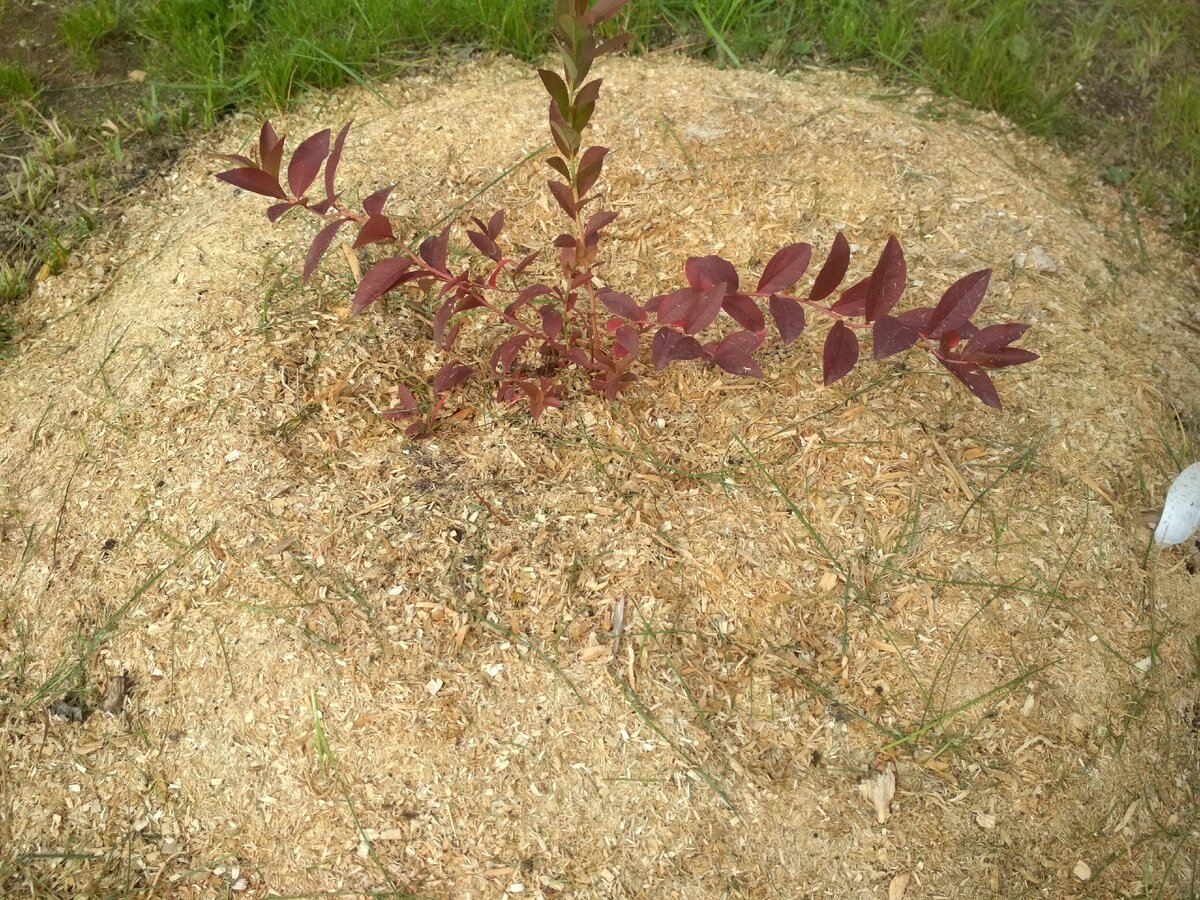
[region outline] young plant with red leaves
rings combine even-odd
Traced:
[[[526,401],[534,418],[562,403],[567,369],[588,372],[590,388],[612,399],[637,379],[638,362],[647,346],[655,371],[679,360],[700,360],[737,376],[762,377],[754,353],[766,339],[768,314],[784,345],[794,342],[806,329],[806,311],[815,310],[835,319],[824,341],[823,374],[826,386],[849,374],[860,357],[860,333],[870,331],[874,359],[880,360],[915,346],[925,350],[984,403],[1000,409],[1000,400],[987,370],[1031,362],[1037,354],[1011,346],[1029,327],[1015,322],[979,327],[971,321],[986,291],[991,272],[974,272],[951,285],[936,305],[892,314],[907,284],[906,262],[898,240],[890,238],[870,275],[838,292],[850,266],[850,245],[840,231],[806,296],[790,293],[807,272],[814,248],[805,242],[785,245],[771,257],[753,290],[743,288],[734,264],[718,256],[689,257],[683,270],[687,286],[643,301],[607,285],[598,275],[600,241],[618,214],[600,208],[596,186],[610,150],[582,140],[600,96],[601,79],[587,79],[595,59],[624,47],[631,35],[600,39],[596,26],[613,17],[628,0],[556,0],[556,35],[563,63],[562,74],[542,68],[537,72],[549,97],[548,122],[556,152],[545,161],[557,176],[548,182],[549,191],[570,225],[554,239],[561,278],[552,284],[523,278],[538,254],[512,260],[501,243],[504,211],[473,221],[467,237],[486,262],[481,269],[449,259],[450,225],[423,240],[415,254],[405,250],[384,208],[394,184],[364,198],[359,212],[344,203],[334,184],[349,123],[335,137],[328,128],[303,140],[289,159],[285,188],[281,179],[284,141],[267,122],[261,128],[256,161],[243,155],[220,155],[238,166],[216,176],[223,181],[275,200],[266,213],[272,222],[291,209],[303,209],[324,220],[306,255],[302,276],[306,283],[342,228],[357,229],[352,247],[381,243],[401,251],[377,262],[359,281],[350,310],[360,314],[385,294],[410,284],[421,290],[407,301],[431,316],[433,341],[449,358],[431,378],[424,403],[406,386],[399,387],[397,404],[385,414],[394,420],[411,420],[405,433],[424,436],[437,426],[449,393],[478,372],[494,380],[500,401]],[[452,355],[464,323],[477,314],[487,314],[502,327],[489,360],[467,363]],[[310,193],[324,167],[323,183]]]

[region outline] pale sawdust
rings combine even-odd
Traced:
[[[618,212],[606,277],[643,298],[680,283],[686,256],[720,252],[749,274],[781,243],[809,239],[822,251],[843,227],[860,274],[893,232],[907,248],[914,306],[976,267],[997,270],[982,318],[1027,320],[1042,362],[997,374],[1008,412],[996,415],[915,354],[896,366],[868,362],[830,390],[819,386],[819,327],[792,347],[766,350],[762,384],[683,365],[639,384],[615,407],[581,394],[536,425],[469,387],[464,419],[427,443],[408,443],[380,416],[400,380],[438,365],[423,325],[397,304],[348,321],[349,268],[336,252],[306,290],[297,277],[310,221],[267,227],[260,203],[215,180],[200,147],[130,212],[121,238],[41,285],[30,305],[30,335],[0,374],[3,488],[3,803],[4,889],[100,895],[211,896],[405,888],[426,896],[883,897],[895,883],[910,897],[1137,895],[1148,879],[1173,897],[1194,858],[1197,586],[1178,551],[1144,557],[1155,504],[1173,470],[1166,452],[1200,416],[1196,271],[1171,243],[1148,230],[1146,267],[1115,196],[1009,126],[920,95],[886,96],[867,78],[809,70],[792,76],[720,71],[671,58],[607,62],[594,140],[614,146],[605,197]],[[390,206],[418,234],[542,142],[544,102],[528,67],[501,61],[379,88],[391,106],[357,89],[316,101],[285,124],[293,136],[355,117],[340,180],[362,194],[399,178]],[[514,249],[544,247],[559,229],[539,163],[529,163],[469,207],[475,213],[506,207]],[[95,705],[110,677],[129,670],[127,709],[74,724],[46,717],[49,704],[76,690]],[[245,146],[255,125],[240,119],[212,138],[211,150]],[[886,817],[859,787],[894,769]],[[1043,276],[1018,264],[1036,244],[1059,269]],[[614,608],[623,601],[625,631],[617,659],[608,653]],[[82,654],[87,687],[69,676]]]

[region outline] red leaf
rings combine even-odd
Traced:
[[[397,391],[397,395],[401,405],[409,409],[416,409],[418,405],[410,389],[404,385],[399,385]]]
[[[418,405],[416,400],[410,389],[404,385],[399,385],[397,389],[397,396],[400,407],[411,412],[418,410]]]
[[[564,325],[564,321],[560,312],[551,305],[544,305],[537,308],[541,318],[543,330],[546,336],[550,340],[557,340],[562,333]]]
[[[748,377],[760,378],[764,376],[758,364],[750,354],[761,345],[764,338],[764,332],[739,331],[731,333],[709,350],[709,358],[715,364],[731,374]]]
[[[811,260],[812,248],[808,243],[793,243],[783,247],[775,253],[764,269],[758,283],[757,291],[763,293],[777,293],[785,291],[794,286],[804,274]]]
[[[726,284],[722,282],[695,293],[694,298],[689,308],[685,311],[683,320],[684,330],[689,336],[701,332],[714,322],[720,312],[727,288]]]
[[[471,271],[467,268],[445,282],[438,292],[438,298],[440,299],[463,283],[469,279]]]
[[[542,375],[536,383],[530,380],[516,380],[508,382],[500,387],[497,397],[502,402],[517,402],[521,393],[525,394],[530,404],[530,415],[536,422],[547,408],[561,406],[560,396],[562,385]]]
[[[207,153],[211,158],[218,159],[237,164],[241,167],[258,168],[258,164],[250,158],[241,154]]]
[[[856,333],[839,320],[830,331],[824,344],[823,361],[824,384],[827,386],[835,382],[850,372],[858,361],[859,353],[859,343]]]
[[[669,354],[680,334],[669,327],[662,327],[655,333],[651,347],[651,357],[656,370],[661,371],[670,361]]]
[[[447,326],[455,311],[460,299],[457,295],[450,295],[445,298],[435,313],[432,325],[432,329],[435,346],[442,348]]]
[[[505,341],[496,349],[491,358],[490,367],[495,374],[502,374],[508,371],[516,357],[530,339],[530,335],[521,333],[511,337]]]
[[[560,112],[568,109],[570,105],[569,92],[568,88],[562,77],[552,70],[538,68],[537,73],[551,98],[558,105]]]
[[[621,50],[633,40],[634,34],[626,32],[602,42],[596,47],[595,56],[599,57],[603,55]]]
[[[291,202],[283,202],[271,205],[268,209],[266,214],[269,221],[274,223],[285,213],[297,205]]]
[[[338,231],[349,220],[339,219],[328,224],[317,233],[312,242],[306,256],[302,274],[302,283],[307,284],[312,274]]]
[[[906,350],[915,344],[919,338],[917,332],[906,326],[903,322],[896,318],[888,315],[883,315],[874,322],[872,341],[873,359],[881,360]]]
[[[486,230],[487,235],[494,241],[498,238],[502,231],[505,223],[505,211],[501,209],[497,210],[490,218]]]
[[[995,387],[989,376],[976,364],[961,360],[949,359],[938,357],[938,361],[945,367],[975,395],[987,405],[1002,410],[1002,405]]]
[[[510,270],[512,276],[518,275],[525,271],[539,255],[539,250],[529,254],[525,257],[514,267]]]
[[[630,0],[596,0],[595,4],[584,14],[583,20],[587,26],[591,27],[610,18]]]
[[[594,105],[598,99],[601,85],[603,80],[598,78],[591,81],[585,84],[576,92],[575,101],[576,107],[589,104]]]
[[[335,201],[335,181],[336,171],[339,165],[344,143],[352,122],[347,122],[339,132],[334,142],[334,146],[325,168],[324,178],[327,202],[332,205]]]
[[[485,234],[479,232],[468,230],[468,237],[475,246],[486,256],[498,262],[502,257],[500,249],[492,239]]]
[[[964,349],[964,353],[968,354],[977,351],[984,351],[995,350],[1006,347],[1020,338],[1028,329],[1030,325],[1019,323],[1003,323],[986,326],[970,339]]]
[[[829,306],[831,310],[844,316],[853,317],[865,315],[867,295],[869,284],[869,278],[864,278],[841,293],[839,299]]]
[[[697,290],[688,287],[678,289],[667,294],[652,298],[644,306],[645,312],[656,312],[659,323],[666,324],[682,324],[687,311],[697,295]]]
[[[611,211],[602,211],[596,213],[590,217],[585,225],[584,232],[585,238],[589,238],[598,232],[612,222],[618,217],[618,213]]]
[[[926,307],[918,307],[904,312],[895,317],[904,326],[915,331],[920,335],[928,334],[928,324],[934,308]]]
[[[570,172],[567,163],[560,156],[553,156],[546,160],[547,164],[565,179],[570,179]]]
[[[382,215],[382,211],[387,199],[396,186],[396,184],[392,184],[379,189],[363,199],[362,204],[363,208],[369,215],[374,216]]]
[[[866,290],[865,307],[866,321],[870,323],[889,313],[899,300],[906,286],[907,280],[906,263],[901,245],[895,237],[890,236],[878,262],[869,279]]]
[[[668,359],[683,361],[703,358],[707,355],[702,345],[694,338],[685,334],[680,334],[677,340],[673,344]]]
[[[606,290],[598,295],[602,304],[613,313],[627,320],[639,322],[644,321],[644,313],[632,296],[625,293],[612,290]]]
[[[992,350],[983,350],[971,351],[968,344],[962,354],[962,358],[986,368],[1001,368],[1019,365],[1034,361],[1040,358],[1038,354],[1032,351],[1013,347],[1003,347]]]
[[[467,379],[474,372],[473,368],[457,360],[452,360],[441,367],[434,377],[432,385],[434,393],[443,393],[453,389]]]
[[[398,405],[387,409],[383,414],[384,418],[392,421],[396,421],[416,415],[420,411],[407,409]]]
[[[742,353],[751,353],[760,347],[765,339],[765,331],[759,331],[740,330],[731,333],[714,345],[712,352],[734,351]]]
[[[284,145],[283,137],[278,136],[270,122],[265,121],[260,131],[259,146],[259,157],[261,168],[278,182]]]
[[[721,355],[712,357],[712,362],[728,373],[742,377],[763,378],[763,371],[755,359],[750,355],[730,352]]]
[[[806,326],[805,313],[803,305],[794,299],[777,296],[771,296],[770,301],[770,312],[780,333],[781,339],[785,345],[794,341],[802,334]]]
[[[640,334],[637,328],[628,324],[623,324],[616,330],[615,337],[616,347],[629,357],[636,357],[640,351],[639,342]]]
[[[595,106],[595,102],[586,102],[582,103],[577,99],[572,111],[570,118],[570,122],[573,128],[581,133],[585,130],[594,112]]]
[[[473,294],[458,295],[458,301],[454,311],[458,313],[482,307],[485,305],[483,300],[479,297]]]
[[[850,250],[849,243],[843,233],[839,231],[835,238],[827,258],[816,278],[809,299],[814,302],[819,302],[833,293],[843,280],[848,269],[850,258]]]
[[[580,145],[581,139],[579,133],[564,122],[560,115],[556,116],[557,106],[553,101],[551,105],[550,123],[552,135],[559,150],[564,156],[569,158],[574,157]]]
[[[331,129],[325,129],[304,140],[294,152],[288,167],[288,183],[293,195],[297,197],[302,197],[316,177],[329,152]]]
[[[728,293],[737,293],[739,284],[738,274],[733,264],[718,256],[706,256],[704,257],[689,257],[685,264],[685,276],[690,286],[699,289],[706,289],[723,282]]]
[[[450,226],[446,225],[436,237],[431,235],[422,242],[419,249],[419,255],[433,269],[441,273],[447,273],[447,252],[450,230]]]
[[[411,391],[405,385],[400,385],[397,390],[398,404],[384,412],[384,418],[394,421],[414,416],[421,414],[416,400]]]
[[[395,239],[390,219],[381,215],[370,215],[358,233],[352,247],[357,248],[374,242],[391,241]]]
[[[549,378],[542,375],[536,388],[536,393],[528,392],[530,397],[530,415],[536,422],[547,408],[557,408],[561,406],[561,401],[560,397],[563,386]]]
[[[682,360],[704,358],[705,350],[695,338],[683,334],[673,329],[664,327],[659,329],[653,338],[651,351],[652,359],[656,369],[660,371],[673,360]]]
[[[981,270],[962,277],[948,288],[931,315],[924,333],[931,337],[937,338],[950,331],[955,330],[968,321],[980,304],[986,292],[990,280],[991,270]]]
[[[357,315],[398,284],[401,278],[412,266],[412,261],[409,257],[398,256],[382,260],[364,275],[358,286],[351,305],[352,314]]]
[[[610,152],[607,147],[593,146],[584,151],[581,157],[577,172],[577,178],[578,192],[581,197],[589,191],[598,179],[601,173],[605,156]]]
[[[581,368],[588,370],[597,370],[597,366],[595,366],[585,351],[577,347],[569,347],[566,352],[567,358],[573,363]]]
[[[577,211],[571,189],[569,185],[563,182],[555,181],[549,181],[548,184],[550,190],[555,199],[568,217],[575,218]]]
[[[722,309],[741,326],[749,331],[756,332],[762,331],[765,327],[765,320],[762,312],[756,302],[750,297],[744,294],[731,294],[726,297],[722,304]]]
[[[251,167],[243,167],[219,173],[216,177],[239,188],[264,196],[287,200],[287,196],[278,182],[277,178],[260,169]]]
[[[529,286],[521,290],[518,296],[519,301],[524,303],[535,298],[551,294],[553,290],[548,286],[542,283],[538,283]]]

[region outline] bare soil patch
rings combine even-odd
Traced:
[[[766,354],[762,384],[683,366],[640,384],[616,407],[583,395],[536,425],[474,388],[461,422],[428,443],[408,443],[381,417],[399,381],[437,365],[423,324],[399,308],[348,321],[349,267],[334,253],[308,289],[297,281],[308,221],[266,227],[260,204],[215,181],[204,150],[247,143],[257,123],[236,119],[146,192],[112,245],[97,243],[27,303],[26,340],[0,378],[0,471],[5,492],[0,550],[0,839],[7,892],[203,896],[385,891],[426,896],[776,897],[1181,896],[1194,856],[1199,591],[1185,553],[1146,553],[1155,506],[1200,418],[1197,272],[1171,242],[1148,233],[1146,266],[1115,196],[993,116],[930,120],[923,95],[882,97],[871,79],[818,71],[782,78],[662,59],[608,63],[596,140],[619,149],[607,167],[609,204],[620,212],[607,278],[645,297],[678,283],[686,255],[720,253],[746,269],[795,238],[826,247],[839,227],[872,260],[890,232],[900,235],[926,300],[967,270],[994,267],[990,316],[1033,322],[1027,342],[1044,360],[998,377],[1008,412],[993,414],[923,360],[862,367],[829,391],[819,385],[819,332]],[[504,61],[315,100],[285,123],[293,136],[354,117],[341,173],[363,193],[401,178],[391,203],[419,233],[536,147],[545,105],[527,67]],[[472,209],[508,208],[510,238],[542,248],[558,230],[537,162],[499,182]],[[1053,274],[1024,265],[1036,245],[1055,261]],[[88,713],[81,723],[49,711],[62,703]]]

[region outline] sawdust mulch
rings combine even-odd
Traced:
[[[860,368],[829,390],[819,384],[820,325],[791,347],[766,350],[761,384],[686,365],[641,382],[615,407],[582,393],[538,423],[468,387],[460,420],[428,442],[410,443],[380,416],[399,382],[437,366],[424,324],[397,303],[348,320],[349,266],[334,252],[307,289],[297,281],[309,221],[267,227],[259,203],[214,180],[205,150],[245,144],[257,123],[236,120],[133,207],[117,244],[95,245],[32,298],[22,349],[0,372],[0,466],[5,494],[0,555],[0,840],[4,891],[31,896],[214,896],[386,891],[427,896],[798,897],[1178,896],[1195,865],[1198,587],[1186,552],[1146,553],[1155,505],[1200,419],[1199,287],[1193,263],[1143,224],[1147,263],[1117,198],[1005,123],[917,94],[895,97],[867,78],[812,70],[783,78],[666,58],[608,62],[594,140],[612,147],[605,198],[617,211],[606,278],[644,298],[679,283],[685,257],[718,252],[753,273],[781,243],[809,239],[821,250],[844,228],[860,273],[894,232],[908,251],[912,306],[974,268],[996,270],[982,318],[1027,320],[1040,363],[998,373],[1005,413],[989,411],[919,355]],[[363,193],[399,178],[390,206],[418,234],[540,145],[545,104],[527,67],[497,61],[315,101],[285,124],[294,137],[354,117],[341,177]],[[471,212],[508,209],[508,240],[543,248],[560,228],[535,159],[470,203]],[[53,703],[88,711],[82,723],[49,713]]]

